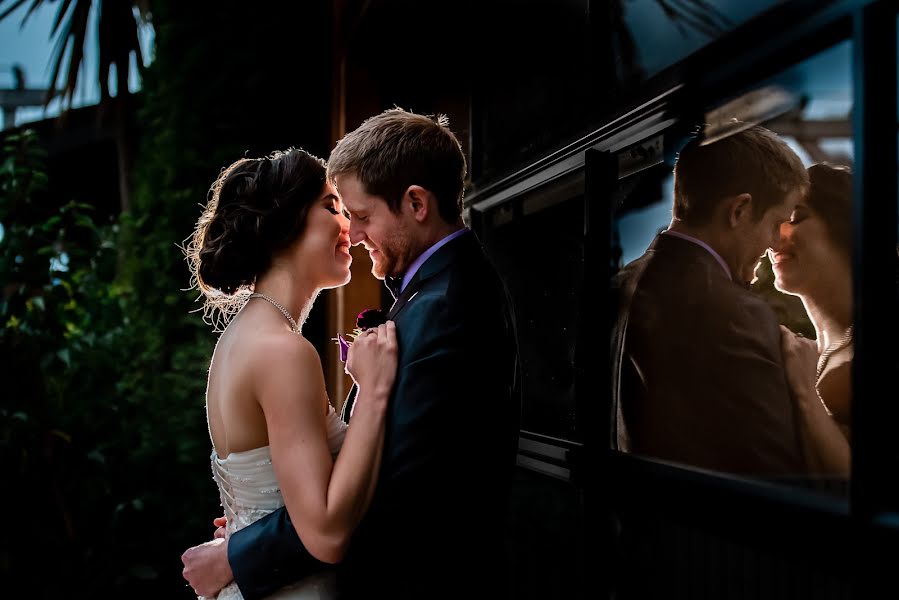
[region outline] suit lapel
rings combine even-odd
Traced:
[[[387,320],[393,320],[406,304],[410,300],[411,300],[421,287],[422,280],[417,272],[410,282],[395,301],[387,315]],[[349,423],[350,415],[358,393],[358,386],[354,383],[349,392],[343,404],[340,415],[341,420],[348,424]]]
[[[463,250],[468,248],[472,245],[477,245],[477,240],[473,233],[466,231],[465,233],[447,243],[425,261],[418,270],[410,282],[396,300],[388,313],[387,319],[394,320],[398,314],[423,286],[427,280],[446,269]]]
[[[406,304],[411,300],[421,287],[422,283],[422,279],[417,272],[416,274],[393,304],[387,315],[387,320],[393,320]]]

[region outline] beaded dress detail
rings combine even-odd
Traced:
[[[211,459],[213,478],[218,487],[222,506],[227,520],[226,537],[285,505],[275,474],[269,445],[242,452],[231,453],[226,458],[219,458],[213,448]],[[322,574],[309,577],[270,596],[270,600],[305,599],[332,599],[334,595],[333,574]],[[346,426],[330,404],[327,416],[328,444],[333,457],[338,453],[345,437]],[[241,600],[243,596],[235,583],[230,583],[216,596],[217,600]]]

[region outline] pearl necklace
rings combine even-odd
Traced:
[[[847,346],[852,342],[853,336],[853,326],[850,325],[842,337],[838,340],[827,347],[822,353],[818,361],[816,375],[816,385],[819,383],[824,370],[832,354],[841,349]]]
[[[294,333],[299,334],[301,333],[300,329],[296,322],[287,310],[280,304],[270,297],[261,293],[255,292],[250,295],[251,299],[255,297],[261,298],[269,302],[283,314],[289,322]]]

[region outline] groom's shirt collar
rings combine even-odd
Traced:
[[[701,240],[682,233],[670,230],[665,230],[661,232],[661,234],[673,236],[696,244],[708,251],[723,268],[729,279],[733,280],[732,274],[729,267],[722,257],[710,246]]]
[[[449,242],[467,232],[467,228],[463,227],[440,240],[425,251],[410,265],[403,276],[402,283],[400,287],[400,293],[403,291],[423,264],[435,253],[442,247]]]

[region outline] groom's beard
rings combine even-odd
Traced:
[[[389,276],[397,276],[403,273],[418,255],[414,254],[416,246],[411,237],[404,231],[397,231],[383,241],[377,249],[381,255],[378,261],[373,260],[372,274],[377,278],[382,280]]]

